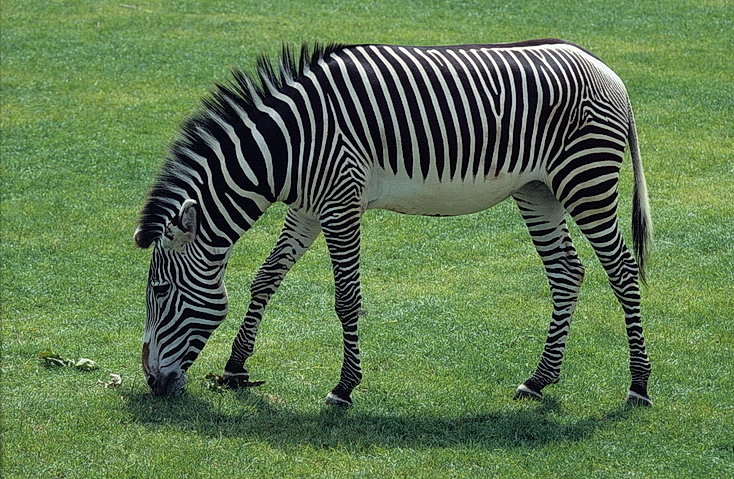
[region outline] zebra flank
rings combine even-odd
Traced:
[[[516,390],[516,397],[542,398],[542,388],[559,380],[563,355],[584,271],[567,229],[566,216],[572,217],[591,244],[624,311],[630,354],[631,383],[627,401],[652,404],[646,389],[651,370],[641,326],[639,280],[644,281],[652,230],[646,185],[631,105],[623,82],[604,62],[586,50],[564,40],[548,39],[506,44],[425,47],[380,45],[319,45],[302,47],[298,55],[285,46],[276,65],[261,56],[252,75],[235,70],[229,83],[217,85],[198,112],[185,122],[142,211],[134,239],[141,248],[153,247],[147,294],[147,319],[143,342],[143,369],[155,395],[177,392],[185,386],[185,373],[214,329],[225,319],[228,299],[222,279],[232,247],[273,202],[283,202],[289,206],[280,237],[252,283],[250,304],[224,369],[223,382],[234,388],[252,385],[244,362],[252,353],[258,328],[268,302],[289,270],[322,232],[328,247],[335,279],[335,309],[343,328],[344,358],[339,381],[326,398],[329,404],[351,405],[351,393],[361,381],[358,330],[361,302],[359,266],[361,217],[365,210],[376,208],[417,215],[452,216],[482,211],[510,197],[515,200],[547,273],[553,306],[548,336],[535,372]],[[634,256],[626,246],[617,219],[619,172],[628,143],[633,166],[632,233]]]

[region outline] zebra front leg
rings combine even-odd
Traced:
[[[532,376],[517,388],[515,399],[525,398],[536,399],[542,399],[542,389],[549,384],[553,384],[559,381],[564,352],[571,326],[572,318],[577,302],[579,288],[583,279],[583,267],[580,262],[576,264],[546,264],[546,272],[548,277],[553,303],[553,312],[541,358]]]
[[[537,251],[543,262],[548,280],[553,302],[553,312],[544,348],[538,365],[532,376],[517,388],[515,398],[542,399],[542,388],[559,380],[564,351],[584,274],[584,268],[578,257],[567,228],[564,208],[545,185],[539,182],[527,184],[514,195]]]
[[[223,380],[230,388],[246,387],[252,385],[249,381],[249,373],[243,364],[253,353],[255,340],[264,311],[272,295],[276,292],[284,277],[296,262],[313,243],[321,230],[317,220],[301,217],[295,210],[288,210],[283,228],[275,246],[259,270],[251,286],[251,301],[243,322],[233,342],[231,355],[224,369]]]
[[[360,277],[359,273],[360,249],[360,219],[361,213],[357,210],[336,214],[332,210],[329,218],[322,221],[322,226],[332,262],[335,282],[335,309],[343,330],[343,350],[344,356],[338,385],[327,395],[326,403],[332,405],[352,406],[351,392],[361,382],[362,376],[358,340],[358,321],[361,311]]]

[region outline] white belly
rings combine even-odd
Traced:
[[[539,179],[537,173],[527,174],[502,174],[497,177],[491,176],[487,178],[480,177],[463,182],[459,180],[440,182],[436,179],[409,178],[405,176],[397,176],[384,172],[377,172],[369,183],[365,195],[366,209],[385,209],[407,214],[435,216],[454,216],[478,212],[489,208],[504,200],[528,182]]]

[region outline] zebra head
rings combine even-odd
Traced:
[[[224,320],[227,310],[227,295],[223,280],[226,263],[226,255],[213,255],[198,240],[200,214],[196,200],[185,200],[178,214],[166,224],[162,235],[154,240],[146,240],[141,228],[136,231],[135,240],[138,246],[146,248],[154,244],[149,273],[146,298],[147,316],[142,353],[142,365],[149,385],[156,396],[180,392],[186,383],[186,371],[196,358],[214,329]]]

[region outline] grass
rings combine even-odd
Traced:
[[[8,478],[35,477],[468,477],[660,478],[734,476],[733,284],[734,96],[734,8],[726,0],[617,2],[555,0],[543,2],[445,1],[372,2],[313,0],[299,2],[149,1],[130,6],[108,1],[9,1],[2,4],[2,370],[2,475]],[[354,409],[329,409],[320,403],[339,375],[341,334],[332,309],[333,284],[323,239],[295,266],[268,310],[250,367],[254,378],[268,383],[247,392],[215,392],[207,389],[204,374],[221,371],[247,302],[248,284],[276,238],[284,209],[276,205],[236,247],[227,275],[232,305],[230,319],[216,332],[192,369],[186,395],[163,400],[150,397],[139,364],[149,252],[136,250],[131,239],[138,210],[178,125],[215,81],[225,80],[231,67],[252,67],[256,54],[276,54],[282,42],[324,41],[432,44],[509,41],[546,36],[564,37],[586,46],[606,60],[626,82],[635,106],[656,229],[656,241],[643,301],[643,318],[654,368],[650,390],[656,405],[650,409],[628,409],[622,404],[628,379],[623,319],[590,248],[574,227],[572,231],[588,271],[570,340],[561,383],[548,388],[544,402],[512,402],[513,388],[531,373],[542,346],[550,310],[546,280],[515,207],[507,202],[481,214],[449,219],[417,218],[370,210],[365,219],[363,285],[367,315],[361,326],[365,381],[354,394]],[[90,372],[44,366],[37,353],[52,349],[67,357],[91,357],[101,368]],[[99,386],[111,373],[124,375],[119,390]],[[630,197],[631,175],[628,163],[623,172],[622,198]],[[623,224],[629,224],[628,201],[621,211]]]

